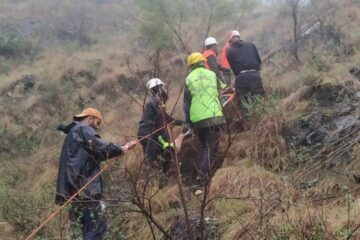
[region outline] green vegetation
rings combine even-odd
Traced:
[[[1,141],[2,143],[0,147],[0,156],[14,158],[23,157],[29,155],[32,151],[38,147],[40,143],[38,138],[35,136],[27,136],[20,133],[17,134],[8,129],[6,126],[0,125],[0,129]]]
[[[205,209],[206,225],[222,239],[355,239],[360,237],[357,205],[360,194],[354,175],[360,171],[359,156],[358,136],[357,125],[345,125],[357,119],[358,106],[354,103],[360,87],[357,79],[348,73],[350,68],[357,67],[360,59],[360,36],[358,32],[360,10],[357,1],[308,1],[299,28],[302,33],[319,21],[319,25],[309,37],[298,39],[297,57],[299,61],[295,61],[291,50],[293,42],[292,21],[284,1],[271,1],[265,6],[258,0],[199,1],[125,0],[120,3],[111,0],[73,1],[37,0],[17,1],[1,0],[0,51],[0,164],[0,209],[3,220],[18,228],[13,238],[22,239],[55,209],[54,196],[59,154],[64,135],[54,130],[59,123],[72,121],[72,115],[89,106],[100,108],[106,121],[101,136],[117,143],[134,138],[144,99],[144,83],[150,76],[160,76],[171,90],[168,109],[172,109],[185,78],[186,68],[183,63],[188,51],[201,51],[205,36],[214,36],[222,46],[228,30],[239,29],[242,38],[255,42],[264,58],[262,74],[267,94],[265,98],[259,97],[249,98],[245,104],[249,128],[243,133],[231,128],[230,136],[233,141],[223,166],[214,177],[210,190],[210,201]],[[152,239],[152,230],[157,239],[164,238],[163,234],[145,213],[150,210],[153,218],[167,231],[186,232],[179,194],[175,184],[157,191],[158,176],[147,176],[147,170],[137,175],[141,149],[137,149],[127,157],[114,160],[112,169],[105,178],[106,192],[110,200],[106,212],[111,226],[106,239]],[[39,233],[35,239],[52,239],[68,235],[67,208]],[[190,214],[196,226],[202,197],[194,196],[190,180],[184,178],[185,190]],[[312,145],[310,133],[325,128],[333,130],[331,137]],[[24,88],[23,75],[34,75],[34,86],[30,89]],[[304,121],[313,113],[325,113],[319,117],[320,126]],[[184,157],[196,157],[196,142],[192,142],[188,148],[191,153]],[[176,117],[182,118],[181,98],[174,111]],[[136,206],[132,193],[134,185],[139,192]],[[343,141],[329,141],[339,135]],[[335,129],[342,124],[344,129]],[[297,141],[302,137],[306,142]]]

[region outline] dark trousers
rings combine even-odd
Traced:
[[[217,164],[217,154],[220,136],[221,128],[220,126],[211,126],[213,127],[209,127],[198,129],[197,128],[196,133],[200,142],[202,146],[201,154],[200,155],[199,168],[202,173],[207,176],[209,176],[211,172],[215,169],[213,169]]]
[[[83,203],[81,202],[77,203],[73,203],[69,212],[69,217],[71,225],[71,239],[97,240],[103,239],[107,229],[107,221],[101,210],[101,206],[99,201],[95,201],[93,202],[87,202]]]
[[[142,146],[145,159],[145,163],[150,165],[153,168],[159,168],[160,164],[163,172],[166,173],[170,170],[171,166],[171,162],[172,156],[174,152],[172,148],[163,149],[163,148],[158,141],[151,138],[147,139],[145,139],[141,141]]]
[[[244,106],[244,102],[248,99],[257,95],[265,96],[265,92],[263,87],[261,78],[259,73],[257,72],[245,72],[247,73],[238,74],[236,77],[235,86],[237,99],[237,103],[243,115],[244,114],[245,114],[247,110]]]

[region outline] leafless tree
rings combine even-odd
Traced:
[[[300,41],[300,21],[301,15],[300,10],[303,0],[286,0],[286,3],[287,5],[290,9],[291,16],[293,21],[293,41],[292,52],[296,62],[300,62],[299,54],[298,53]]]

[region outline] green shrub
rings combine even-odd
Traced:
[[[9,130],[7,127],[0,124],[0,139],[2,144],[0,146],[0,152],[1,152],[0,156],[3,155],[17,156],[17,157],[21,156],[25,156],[32,152],[32,150],[36,148],[40,143],[39,139],[35,136],[29,136],[22,133],[23,134],[17,134]]]
[[[251,97],[249,97],[242,103],[247,111],[246,115],[254,117],[258,117],[263,114],[274,114],[278,113],[280,109],[279,106],[280,99],[279,95],[275,94],[271,94],[273,95],[268,96],[264,99],[265,98],[260,95],[256,95]]]
[[[17,164],[14,164],[14,162],[10,162],[4,161],[5,162],[1,162],[2,167],[0,170],[0,176],[1,176],[0,180],[3,185],[4,183],[4,186],[9,186],[13,187],[19,182],[24,182],[24,181],[26,178],[26,173],[20,168],[19,168]]]
[[[5,57],[13,57],[20,56],[23,50],[25,44],[25,40],[24,39],[21,35],[14,27],[4,26],[0,26],[0,55],[4,56]]]
[[[13,66],[12,62],[8,60],[4,57],[0,56],[0,74],[8,74],[13,67]]]
[[[126,235],[124,231],[125,227],[123,226],[126,219],[124,217],[123,209],[119,207],[107,207],[106,216],[108,220],[109,226],[106,236],[105,240],[106,239],[110,240],[111,239],[116,239],[120,240],[122,239],[126,239]]]
[[[26,56],[34,57],[40,50],[39,43],[33,39],[27,39],[13,26],[4,25],[0,26],[0,56],[7,58],[14,58],[18,59],[22,58]]]
[[[26,190],[22,191],[16,190],[11,190],[3,191],[0,195],[0,202],[2,206],[2,213],[5,220],[23,229],[25,234],[28,234],[41,223],[46,216],[53,210],[48,207],[53,207],[54,186],[51,184],[47,184],[43,186],[43,191],[32,191]],[[52,235],[52,233],[56,227],[59,228],[59,223],[55,220],[48,225],[46,229],[39,233],[38,236],[43,235]],[[44,239],[42,236],[40,239]]]
[[[319,74],[318,70],[313,68],[314,67],[311,67],[307,68],[301,72],[300,72],[298,80],[298,86],[312,86],[316,85],[321,82],[320,74]]]

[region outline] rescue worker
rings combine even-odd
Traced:
[[[165,124],[175,120],[167,114],[165,108],[165,104],[168,99],[168,96],[166,92],[163,88],[164,84],[159,78],[152,78],[147,83],[147,88],[152,98],[146,104],[143,111],[143,115],[138,128],[138,138],[140,139],[150,134],[151,135],[141,141],[142,146],[145,159],[145,163],[150,165],[150,167],[157,169],[162,168],[163,173],[168,173],[171,168],[171,162],[174,152],[174,147],[170,140],[168,129],[164,128]],[[175,124],[177,125],[181,125],[182,121],[176,119]],[[155,130],[160,130],[152,134]]]
[[[235,83],[235,87],[238,104],[243,115],[246,111],[243,104],[243,103],[248,97],[252,97],[256,95],[264,96],[265,94],[260,74],[261,60],[260,56],[256,47],[253,43],[247,42],[240,39],[240,35],[238,31],[234,30],[229,35],[229,41],[230,47],[227,51],[227,58],[231,68],[236,78]]]
[[[101,168],[100,166],[101,162],[111,158],[125,154],[130,149],[136,145],[137,141],[131,141],[123,145],[114,144],[101,139],[97,132],[103,120],[101,113],[97,109],[91,108],[87,108],[79,114],[73,117],[74,122],[67,126],[61,125],[57,128],[67,134],[62,149],[60,159],[57,181],[55,203],[59,205],[63,204],[71,197],[91,179],[98,174]],[[72,234],[71,239],[99,240],[103,238],[107,228],[106,220],[102,213],[102,203],[103,193],[102,178],[98,176],[76,197],[69,212],[69,216],[71,223]]]
[[[217,61],[218,52],[217,47],[217,43],[216,39],[212,37],[209,37],[205,39],[204,47],[205,45],[205,51],[203,52],[203,56],[204,56],[206,60],[204,64],[206,68],[214,72],[219,80],[220,86],[223,90],[226,86],[223,81],[223,77],[221,71],[223,69],[219,63]]]
[[[222,108],[219,100],[218,85],[215,73],[205,68],[206,59],[201,53],[195,52],[188,56],[187,61],[189,68],[189,73],[186,79],[184,97],[184,110],[186,118],[186,122],[195,132],[202,146],[199,164],[199,168],[205,177],[210,176],[215,166],[218,166],[217,159],[217,152],[221,130],[221,126],[226,122],[222,112]]]
[[[220,62],[222,74],[224,81],[224,83],[228,86],[232,85],[231,84],[231,69],[229,63],[227,59],[226,53],[230,46],[229,42],[227,41],[223,47],[221,51],[221,55]]]

